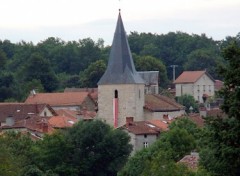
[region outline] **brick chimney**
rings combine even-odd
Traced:
[[[134,117],[126,117],[126,124],[127,128],[128,126],[132,125],[133,121],[134,121]]]

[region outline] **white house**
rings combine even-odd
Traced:
[[[215,80],[205,71],[185,71],[174,81],[176,92],[176,96],[181,96],[185,94],[192,95],[195,99],[197,101],[201,103],[203,103],[206,98],[214,96],[214,86]]]

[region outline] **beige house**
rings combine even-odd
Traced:
[[[181,96],[185,94],[192,95],[196,101],[201,102],[199,103],[204,103],[204,100],[206,100],[206,98],[214,96],[214,86],[215,80],[205,71],[185,71],[174,81],[176,92],[176,96]]]

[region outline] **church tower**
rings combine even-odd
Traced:
[[[119,13],[116,28],[112,45],[108,63],[107,69],[104,74],[101,78],[98,83],[98,118],[102,119],[108,123],[116,128],[125,124],[126,122],[126,117],[133,117],[135,121],[140,121],[144,119],[143,115],[144,97],[144,81],[137,72],[134,65],[126,34],[124,28],[120,12]]]

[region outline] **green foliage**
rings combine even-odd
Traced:
[[[195,144],[194,137],[186,131],[186,130],[176,126],[173,126],[168,132],[162,133],[160,137],[153,145],[146,149],[144,149],[138,152],[128,160],[127,164],[124,167],[117,175],[122,176],[157,175],[171,176],[178,175],[187,175],[191,173],[187,168],[181,165],[176,164],[176,160],[177,161],[192,150],[195,149]]]
[[[220,118],[207,117],[206,121],[208,133],[207,132],[204,141],[206,144],[205,148],[201,151],[201,163],[207,170],[211,172],[215,175],[234,176],[240,174],[239,166],[240,166],[240,114],[239,108],[240,104],[240,93],[239,89],[240,81],[239,65],[240,57],[240,46],[235,42],[229,45],[228,47],[223,50],[223,55],[227,62],[225,66],[220,69],[220,73],[224,76],[224,88],[220,91],[220,95],[224,98],[224,102],[222,108],[228,117]]]
[[[48,60],[44,58],[38,53],[33,53],[26,64],[24,69],[25,75],[25,81],[31,81],[35,79],[40,80],[45,90],[49,92],[50,90],[50,92],[57,89],[58,83],[57,78],[51,67],[51,66]]]
[[[106,63],[109,56],[110,46],[104,47],[104,42],[101,38],[96,42],[89,38],[81,39],[77,41],[70,41],[66,42],[59,38],[50,37],[35,45],[31,42],[22,41],[16,44],[12,43],[8,40],[0,41],[0,65],[2,72],[11,73],[13,77],[13,84],[9,87],[4,84],[0,85],[2,93],[1,101],[8,99],[14,99],[20,101],[24,100],[29,90],[27,85],[32,83],[32,79],[40,80],[45,92],[57,91],[61,91],[68,87],[91,87],[95,86],[99,71],[94,70],[89,67],[101,58]],[[211,75],[215,78],[222,79],[215,71],[216,66],[220,64],[224,65],[226,63],[222,59],[220,53],[220,49],[228,45],[231,41],[236,40],[239,44],[239,34],[235,37],[227,37],[222,41],[215,41],[203,34],[201,35],[189,34],[181,32],[171,32],[161,35],[149,33],[143,33],[131,32],[128,37],[130,47],[137,65],[139,59],[137,70],[159,70],[160,86],[165,88],[172,77],[172,69],[169,65],[179,65],[176,69],[176,77],[185,69],[197,70],[207,68]],[[32,59],[36,54],[46,61],[39,61],[39,59]],[[38,62],[37,66],[31,68],[30,65],[36,65]],[[81,73],[81,81],[78,75]],[[41,86],[38,82],[36,86]]]
[[[106,69],[106,65],[104,61],[102,60],[97,60],[97,61],[92,63],[82,72],[80,72],[80,77],[81,87],[97,87],[97,84],[100,79],[104,73]]]
[[[219,78],[219,75],[217,73],[217,66],[223,63],[223,61],[219,54],[213,52],[215,51],[205,49],[199,49],[192,51],[187,57],[187,62],[185,62],[184,66],[184,70],[204,70],[206,69],[211,76],[215,79]]]
[[[90,176],[96,175],[97,176],[108,175],[114,176],[124,165],[133,147],[129,144],[130,138],[126,133],[117,129],[113,129],[108,125],[100,121],[96,121],[86,122],[82,121],[72,127],[64,131],[59,131],[51,135],[45,136],[43,140],[39,141],[31,149],[33,169],[30,166],[30,171],[40,170],[45,174],[52,175],[56,174],[60,176],[70,175],[75,176],[75,175]],[[25,172],[29,172],[29,168],[26,168]]]
[[[139,56],[133,55],[135,63],[136,69],[138,71],[159,71],[160,82],[160,86],[162,87],[166,87],[168,83],[166,68],[162,61],[151,56]]]
[[[184,106],[185,106],[186,113],[187,112],[191,112],[190,109],[191,106],[193,108],[192,112],[198,112],[198,106],[193,96],[192,95],[184,94],[184,95],[177,97],[177,102],[183,105]]]

